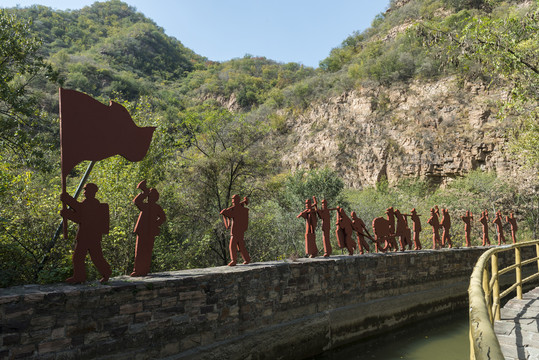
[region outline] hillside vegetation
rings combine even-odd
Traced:
[[[296,218],[306,198],[314,196],[357,212],[368,225],[389,206],[426,213],[435,204],[451,210],[456,223],[464,210],[516,211],[522,238],[535,237],[539,224],[539,203],[537,175],[537,108],[539,47],[537,1],[460,0],[393,0],[388,11],[376,17],[368,30],[350,35],[315,69],[294,63],[283,64],[263,57],[242,56],[219,64],[193,52],[135,9],[118,0],[111,0],[73,11],[57,11],[41,6],[0,9],[0,37],[4,45],[0,51],[0,204],[0,283],[3,287],[21,283],[61,281],[70,275],[72,240],[52,239],[60,218],[60,160],[58,114],[58,86],[83,91],[105,103],[112,99],[126,106],[138,126],[157,126],[147,157],[136,164],[117,156],[97,163],[89,179],[100,187],[97,197],[111,208],[111,231],[103,240],[104,253],[117,275],[132,272],[135,237],[132,231],[138,212],[130,202],[137,193],[136,184],[143,179],[159,190],[167,218],[155,245],[152,271],[222,265],[228,263],[228,235],[217,213],[229,204],[232,193],[250,197],[250,223],[246,241],[254,262],[303,256],[303,223]],[[87,164],[81,164],[70,176],[68,190],[73,193]],[[462,244],[464,231],[455,223],[454,243]],[[422,240],[428,248],[429,232],[424,225]],[[76,225],[70,224],[70,239],[74,238]],[[92,265],[88,267],[91,276],[98,277]],[[478,228],[474,243],[479,243]]]

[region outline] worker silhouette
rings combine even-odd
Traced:
[[[428,224],[431,225],[433,232],[433,249],[438,249],[441,245],[441,241],[439,233],[440,223],[439,224],[438,212],[433,208],[430,209],[431,216],[427,221]]]
[[[337,220],[336,224],[337,226],[336,233],[340,249],[347,248],[349,255],[353,255],[356,246],[354,241],[352,241],[352,232],[353,234],[352,220],[348,217],[343,208],[337,206]]]
[[[502,245],[502,241],[505,245],[506,242],[503,230],[502,216],[501,211],[498,210],[496,213],[496,216],[493,222],[496,226],[498,238],[498,245]]]
[[[134,231],[137,235],[135,251],[134,269],[130,276],[145,276],[150,272],[151,260],[155,237],[159,235],[160,231],[160,227],[166,219],[166,215],[160,205],[156,204],[159,198],[159,194],[157,190],[153,188],[148,189],[146,185],[146,180],[142,180],[136,187],[143,191],[133,199],[133,203],[136,205],[140,212]]]
[[[337,210],[337,208],[327,208],[327,202],[324,198],[321,203],[321,209],[318,208],[317,203],[316,197],[313,196],[313,206],[317,213],[319,218],[322,220],[323,243],[324,249],[324,257],[329,257],[332,252],[332,248],[330,240],[330,226],[331,228],[330,219],[330,211]]]
[[[413,223],[413,234],[414,250],[421,250],[422,246],[420,240],[420,233],[422,230],[420,218],[418,214],[417,213],[415,208],[414,207],[411,211],[411,219]]]
[[[452,244],[450,234],[451,222],[449,213],[448,209],[442,209],[442,219],[440,224],[443,228],[442,237],[442,246],[448,245],[447,246],[448,248],[452,248]]]
[[[232,206],[228,208],[221,210],[220,214],[223,216],[223,220],[225,224],[226,229],[231,229],[231,236],[229,246],[231,261],[227,266],[235,266],[237,263],[237,251],[239,250],[244,260],[243,264],[249,264],[251,260],[246,248],[244,238],[244,234],[248,227],[249,209],[244,205],[248,205],[248,199],[246,196],[242,202],[238,194],[232,195]]]
[[[85,260],[87,252],[89,253],[92,261],[102,276],[100,283],[107,282],[112,272],[110,265],[104,258],[101,245],[102,235],[109,232],[109,211],[108,204],[99,202],[95,197],[98,190],[97,184],[89,183],[84,186],[84,194],[85,198],[81,203],[65,192],[61,194],[60,199],[70,208],[61,210],[62,216],[79,224],[79,226],[76,237],[76,244],[72,258],[73,266],[73,276],[67,279],[66,282],[71,283],[81,283],[86,281]]]
[[[306,223],[305,240],[305,253],[311,258],[318,256],[318,250],[316,244],[316,235],[315,231],[317,226],[317,217],[318,217],[316,209],[312,207],[311,202],[308,198],[305,202],[305,209],[301,213],[297,215],[297,219],[301,217],[305,219]]]
[[[511,232],[512,239],[513,243],[516,243],[516,239],[517,225],[516,217],[515,219],[514,215],[512,211],[510,214],[510,216],[506,216],[506,221],[510,224]]]
[[[365,241],[365,236],[368,236],[372,238],[368,232],[365,224],[362,219],[358,217],[356,213],[353,211],[351,212],[352,228],[356,232],[357,238],[357,242],[359,249],[359,254],[364,254],[365,251],[370,252],[370,247],[366,240]]]
[[[490,245],[490,243],[488,231],[488,221],[489,223],[488,214],[488,210],[485,209],[481,214],[481,216],[479,220],[480,221],[482,225],[483,237],[482,242],[482,246]]]
[[[466,247],[470,247],[471,245],[471,222],[473,219],[473,215],[468,209],[463,217],[462,215],[461,218],[462,220],[465,224],[464,229],[465,235]]]
[[[390,234],[387,239],[388,239],[389,248],[397,252],[398,248],[396,241],[396,237],[395,218],[395,212],[393,207],[390,207],[386,209],[386,213],[389,226],[389,232]]]
[[[394,213],[396,220],[396,227],[395,234],[399,237],[399,241],[402,252],[406,249],[406,245],[411,250],[412,243],[411,236],[411,232],[408,226],[407,220],[405,216],[398,209],[394,209]]]

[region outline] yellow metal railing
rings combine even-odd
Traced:
[[[487,250],[478,260],[471,276],[468,292],[469,296],[470,338],[470,359],[504,359],[493,327],[494,321],[500,319],[500,300],[516,289],[517,298],[522,299],[522,285],[539,277],[539,240],[526,242],[501,246]],[[500,252],[515,251],[515,264],[502,269],[498,269],[498,256]],[[501,293],[499,280],[500,276],[514,270],[515,270],[515,283]],[[536,251],[536,257],[524,261],[521,260],[521,248],[535,245]],[[537,272],[522,280],[522,267],[537,261]],[[488,267],[490,261],[490,275]]]

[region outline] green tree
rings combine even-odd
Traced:
[[[268,127],[259,121],[247,119],[244,115],[236,115],[223,108],[205,105],[205,106],[184,112],[182,118],[186,133],[181,143],[183,150],[181,154],[184,172],[180,175],[186,202],[186,210],[198,229],[203,229],[199,239],[207,239],[206,242],[219,263],[227,265],[228,247],[228,237],[218,215],[221,210],[229,206],[232,195],[255,196],[261,186],[261,182],[271,168],[272,156],[268,148],[259,142],[268,133]]]
[[[29,85],[38,75],[45,74],[54,79],[54,73],[50,67],[39,54],[41,43],[39,39],[31,33],[29,23],[18,20],[15,16],[10,14],[5,9],[0,9],[0,59],[0,141],[3,147],[7,147],[17,153],[24,155],[31,149],[32,138],[38,128],[39,122],[39,114],[36,109],[37,98],[29,90]]]

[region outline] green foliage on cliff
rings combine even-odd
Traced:
[[[507,97],[500,106],[498,115],[503,119],[508,118],[515,122],[511,132],[513,154],[519,157],[533,167],[539,166],[539,154],[537,150],[539,143],[539,114],[537,109],[539,102],[539,8],[536,1],[520,6],[511,6],[511,2],[495,1],[486,2],[488,11],[473,13],[465,9],[441,22],[429,21],[418,26],[417,34],[424,39],[425,43],[447,63],[453,64],[467,78],[480,77],[491,86],[505,86],[508,90]]]

